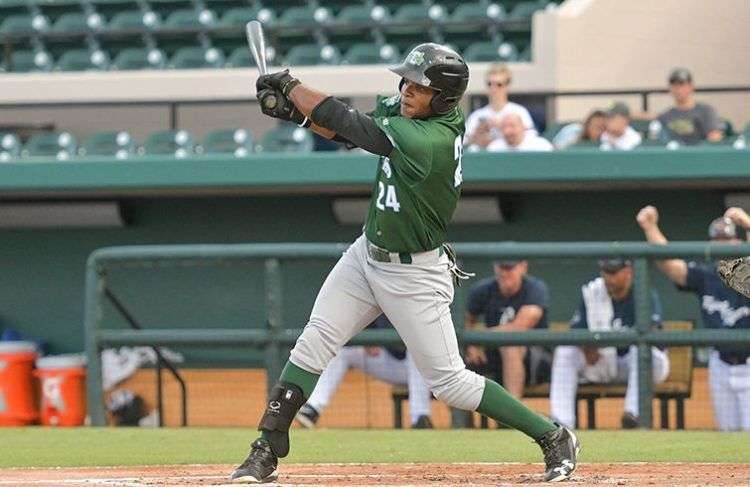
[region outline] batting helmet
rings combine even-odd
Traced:
[[[402,77],[399,90],[406,80],[431,88],[437,91],[431,102],[432,111],[437,114],[447,113],[457,105],[466,90],[469,78],[469,71],[465,62],[456,52],[449,48],[435,43],[424,43],[415,47],[406,57],[403,63],[388,69]]]

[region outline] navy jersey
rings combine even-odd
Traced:
[[[700,299],[702,321],[705,327],[716,329],[741,328],[750,328],[750,299],[728,287],[722,282],[717,273],[715,263],[703,263],[689,262],[686,285],[678,289],[695,293]],[[746,355],[750,351],[747,346],[734,347],[730,346],[715,347],[721,354],[729,354]]]
[[[384,313],[382,314],[372,322],[367,328],[374,329],[392,329],[393,326]],[[383,347],[390,355],[399,360],[404,360],[406,356],[406,352],[404,348],[388,347]]]
[[[548,328],[549,291],[545,282],[535,276],[523,276],[521,288],[517,293],[511,296],[505,296],[501,295],[498,283],[494,277],[482,280],[472,287],[468,301],[468,312],[474,316],[483,316],[486,327],[491,327],[505,324],[514,320],[519,309],[525,305],[538,305],[544,310],[542,316],[535,328]]]
[[[624,300],[617,301],[612,301],[613,310],[612,327],[613,331],[626,328],[631,328],[635,326],[636,320],[635,301],[633,291],[633,286]],[[575,312],[570,322],[571,328],[578,329],[588,329],[587,309],[585,303],[582,298],[579,308]],[[659,297],[655,290],[652,290],[651,296],[652,302],[651,306],[652,314],[651,319],[652,325],[657,327],[661,326],[662,320],[662,309]],[[626,354],[630,347],[621,347],[617,349],[619,357]]]

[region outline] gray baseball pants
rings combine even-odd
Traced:
[[[400,264],[397,254],[391,254],[392,262],[379,262],[372,258],[369,249],[371,245],[363,234],[345,252],[326,279],[318,294],[308,322],[290,354],[290,361],[295,365],[313,374],[321,374],[329,362],[347,342],[382,313],[386,314],[405,344],[417,368],[435,397],[453,407],[473,411],[479,406],[484,390],[484,378],[466,369],[460,354],[449,308],[453,298],[453,284],[447,256],[436,250],[412,254],[412,264]]]

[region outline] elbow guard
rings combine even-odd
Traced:
[[[334,97],[329,97],[317,105],[311,114],[311,118],[315,124],[333,131],[342,138],[348,141],[354,146],[359,147],[371,153],[387,157],[393,151],[393,146],[388,138],[371,117],[352,108]]]

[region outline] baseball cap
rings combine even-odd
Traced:
[[[498,260],[494,261],[494,264],[502,268],[510,268],[514,267],[521,262],[521,260],[501,259],[502,260]]]
[[[709,237],[711,240],[718,239],[742,238],[737,226],[729,217],[720,217],[713,220],[710,224],[708,230]]]
[[[607,259],[599,259],[598,264],[600,270],[606,273],[613,273],[618,271],[626,267],[632,266],[632,260],[628,258],[609,258]]]
[[[668,79],[670,84],[677,83],[692,83],[693,80],[691,72],[685,68],[678,67],[672,70]]]
[[[630,114],[628,106],[622,102],[615,102],[607,109],[605,115],[608,117],[619,115],[630,118]]]

